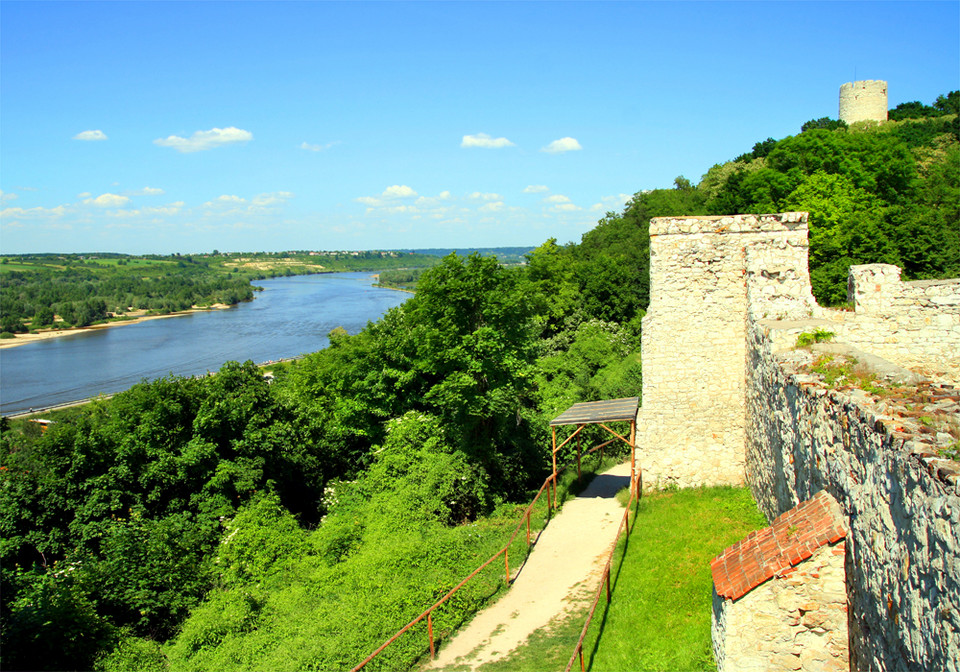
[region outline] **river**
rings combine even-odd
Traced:
[[[408,298],[408,293],[373,287],[374,277],[369,273],[333,273],[256,281],[265,291],[256,293],[256,298],[228,309],[202,312],[77,333],[0,350],[0,413],[9,414],[125,390],[144,379],[153,380],[170,374],[195,375],[218,370],[227,360],[266,362],[320,350],[328,345],[327,333],[340,325],[353,335]]]

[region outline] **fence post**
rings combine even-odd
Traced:
[[[527,545],[530,546],[530,509],[529,506],[527,510],[526,521],[526,533]]]
[[[435,660],[435,651],[433,634],[432,615],[432,610],[428,615],[428,630],[429,644],[431,660]]]
[[[509,586],[510,581],[509,558],[509,548],[507,547],[504,552],[505,558],[505,568],[506,582]]]
[[[577,462],[578,484],[581,480],[581,436],[579,433],[577,436]]]

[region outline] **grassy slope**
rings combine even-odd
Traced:
[[[622,541],[613,564],[613,601],[607,609],[602,598],[584,645],[585,667],[596,672],[632,670],[636,672],[714,670],[711,648],[712,581],[708,562],[720,551],[766,523],[746,488],[716,487],[649,493],[642,499],[625,552]],[[485,672],[535,672],[545,669],[565,669],[586,618],[586,607],[571,618],[533,636],[528,644],[506,659],[480,668]]]

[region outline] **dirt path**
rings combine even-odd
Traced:
[[[630,466],[627,462],[597,476],[586,490],[575,499],[565,503],[560,514],[549,523],[509,591],[498,601],[478,614],[469,624],[441,648],[435,661],[423,669],[434,670],[453,665],[467,665],[472,669],[503,657],[526,640],[531,634],[577,603],[590,599],[598,586],[606,557],[613,543],[623,512],[615,497],[616,492],[629,485]]]

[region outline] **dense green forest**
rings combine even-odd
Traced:
[[[609,213],[578,242],[561,245],[552,238],[527,254],[524,266],[505,267],[493,257],[448,255],[419,277],[416,295],[358,334],[331,333],[330,347],[278,370],[272,384],[251,364],[228,363],[215,377],[160,379],[67,413],[44,433],[34,423],[3,423],[0,502],[0,566],[4,669],[347,669],[463,577],[502,543],[509,518],[546,476],[549,451],[547,421],[574,402],[640,394],[639,323],[649,300],[649,219],[654,216],[810,210],[810,263],[816,296],[828,305],[844,301],[846,265],[881,261],[901,264],[907,278],[960,276],[960,147],[956,91],[927,106],[910,104],[880,125],[813,120],[797,136],[758,142],[750,152],[712,168],[697,185],[678,177],[673,188],[637,193],[621,213]],[[495,583],[481,583],[452,604],[439,631],[460,623],[497,589]],[[425,641],[408,638],[389,650],[377,669],[407,669],[424,653]]]

